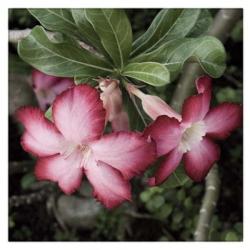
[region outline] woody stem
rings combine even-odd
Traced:
[[[219,194],[220,186],[218,171],[218,167],[216,164],[212,169],[208,175],[206,179],[206,185],[204,197],[202,203],[199,217],[195,232],[194,239],[196,241],[203,241],[208,240],[209,229],[211,221],[217,202]],[[175,91],[173,96],[171,105],[176,111],[180,111],[183,103],[186,97],[192,93],[194,89],[194,83],[196,78],[204,73],[198,63],[191,63],[186,65],[185,65],[183,73],[178,83]],[[241,17],[242,13],[242,9],[222,9],[218,11],[208,32],[208,34],[216,37],[222,41],[222,43],[226,41],[231,31],[236,23]]]

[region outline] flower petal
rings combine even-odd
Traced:
[[[58,182],[59,187],[63,190],[64,193],[69,194],[73,193],[80,186],[83,174],[83,170],[80,166],[81,160],[80,154],[76,152],[66,159],[62,156],[58,155],[49,157],[41,158],[38,161],[35,167],[35,173],[36,177],[40,180],[49,180],[54,182]]]
[[[219,160],[220,154],[220,149],[218,145],[213,142],[208,138],[204,137],[202,141],[194,146],[193,146],[192,150],[184,154],[184,161],[185,169],[189,177],[195,181],[202,181],[205,177],[214,163],[218,160]]]
[[[193,123],[199,121],[203,119],[207,113],[209,109],[211,97],[211,79],[208,77],[205,76],[198,78],[196,82],[196,87],[199,95],[195,95],[190,97],[186,99],[183,105],[182,114],[182,119],[183,123]]]
[[[79,85],[71,88],[65,91],[60,95],[56,99],[54,103],[52,108],[53,118],[57,127],[65,137],[67,140],[72,141],[76,143],[81,143],[90,141],[99,138],[103,131],[105,122],[105,110],[103,109],[103,105],[97,90],[85,84],[86,85]]]
[[[149,185],[152,186],[158,185],[165,181],[175,170],[178,166],[181,161],[183,155],[184,154],[177,149],[179,148],[175,148],[167,155],[165,157],[159,168],[157,170],[154,177],[151,177],[148,182]]]
[[[74,85],[74,84],[73,80],[69,78],[57,77],[48,75],[41,72],[37,70],[33,70],[32,73],[32,86],[37,98],[39,105],[42,110],[46,110],[52,103],[57,95],[61,94],[63,91],[70,87]]]
[[[223,103],[212,109],[209,112],[206,116],[204,120],[207,134],[209,136],[218,139],[224,139],[229,136],[232,131],[241,126],[242,122],[242,106],[236,104],[228,103]]]
[[[159,97],[157,96],[145,94],[138,89],[133,85],[131,84],[127,84],[127,89],[129,93],[134,95],[141,99],[143,108],[146,114],[154,120],[159,116],[164,115],[168,116],[168,117],[177,119],[179,121],[181,120],[181,116]]]
[[[99,161],[95,161],[93,157],[88,162],[87,166],[85,166],[85,173],[88,179],[92,185],[94,189],[94,196],[108,208],[113,208],[119,205],[123,202],[127,200],[131,200],[131,190],[130,183],[124,179],[120,172],[109,165],[103,162]]]
[[[154,143],[149,142],[137,133],[131,132],[126,132],[115,132],[111,134],[105,135],[99,140],[91,143],[90,146],[96,159],[104,162],[119,170],[121,172],[125,179],[129,179],[136,175],[141,173],[146,170],[147,166],[154,161],[155,157],[155,147]]]
[[[52,155],[59,153],[62,147],[62,143],[65,141],[63,137],[54,125],[54,124],[44,117],[42,111],[37,108],[28,107],[24,107],[19,109],[16,114],[18,120],[23,124],[25,128],[25,132],[21,139],[21,143],[24,150],[36,156],[42,157]]]
[[[180,126],[180,123],[174,118],[170,118],[166,116],[159,116],[153,123],[146,128],[144,132],[144,136],[148,137],[149,136],[155,141],[157,150],[157,156],[161,156],[164,155],[168,153],[180,143],[181,138],[182,134],[182,130]]]

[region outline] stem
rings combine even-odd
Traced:
[[[220,185],[220,181],[218,173],[218,167],[216,163],[210,171],[206,178],[206,182],[205,193],[200,211],[200,216],[199,216],[194,237],[195,241],[206,241],[208,240],[209,230],[214,211],[219,197]]]
[[[206,188],[202,204],[194,237],[195,241],[203,241],[208,239],[209,228],[211,221],[217,202],[219,194],[220,184],[218,172],[218,167],[216,164],[211,170],[208,175],[206,179]],[[178,83],[172,99],[172,106],[175,110],[180,111],[185,98],[191,94],[194,88],[194,83],[197,76],[204,74],[203,70],[201,68],[198,63],[193,63],[185,65],[183,73]],[[222,43],[226,41],[231,31],[236,23],[241,17],[242,13],[241,9],[222,9],[218,11],[218,12],[208,32],[208,34],[216,37],[222,41]]]

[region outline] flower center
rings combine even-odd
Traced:
[[[65,160],[72,161],[72,164],[76,165],[76,162],[79,162],[79,164],[77,164],[78,167],[83,167],[87,162],[91,153],[91,149],[90,148],[87,144],[83,144],[67,143],[67,144],[64,148],[64,149],[61,153],[61,154]]]
[[[190,151],[193,146],[201,141],[204,135],[206,134],[205,129],[205,125],[203,121],[201,121],[191,124],[191,126],[186,128],[183,133],[180,144],[179,145],[179,149],[184,153],[186,153],[188,151]]]

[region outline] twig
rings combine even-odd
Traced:
[[[31,31],[31,29],[26,29],[22,30],[10,30],[9,33],[9,42],[13,43],[17,43],[21,40],[29,35]],[[49,38],[53,38],[54,34],[55,33],[50,32],[46,32]]]
[[[54,187],[50,185],[49,185],[45,188],[44,188],[41,190],[27,194],[23,195],[14,195],[9,198],[9,207],[10,209],[16,207],[22,206],[25,205],[29,205],[33,203],[39,202],[45,200],[52,191],[53,193]]]
[[[219,191],[219,183],[218,171],[217,167],[213,167],[206,179],[206,189],[197,226],[195,233],[195,240],[208,240],[208,230],[210,226],[211,219],[217,202]],[[194,63],[185,65],[183,73],[179,81],[173,96],[172,103],[173,108],[180,111],[182,105],[186,97],[189,96],[194,88],[194,84],[196,77],[204,73],[198,63]],[[224,43],[236,23],[240,18],[242,14],[241,9],[221,9],[217,14],[208,32],[208,34],[216,37]]]
[[[210,227],[211,221],[217,202],[219,195],[220,185],[220,181],[218,173],[218,167],[216,164],[211,170],[206,178],[206,184],[205,193],[200,211],[200,215],[197,223],[196,230],[194,234],[195,241],[204,241],[208,240],[209,229]]]
[[[10,175],[19,173],[23,173],[27,172],[32,169],[32,168],[34,165],[34,161],[30,160],[26,160],[28,161],[11,161],[9,164],[9,173]]]

